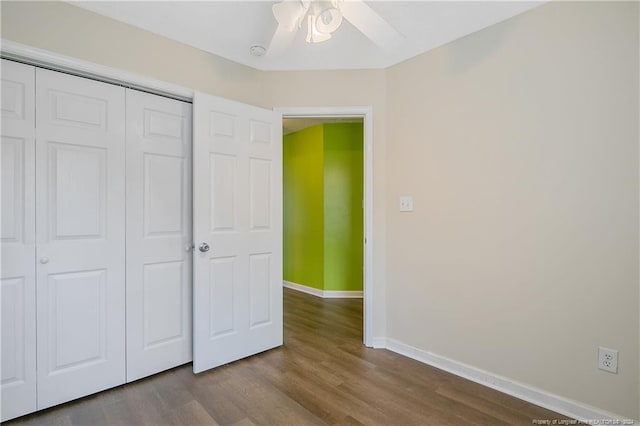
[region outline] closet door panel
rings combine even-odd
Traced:
[[[1,316],[1,377],[0,388],[1,400],[0,421],[4,421],[36,410],[36,353],[35,236],[35,92],[35,67],[2,59],[1,152],[1,197],[2,209],[0,234],[2,259],[0,280]]]
[[[192,319],[191,188],[191,104],[132,90],[127,90],[127,381],[131,381],[192,361],[191,323]]]
[[[37,267],[37,321],[38,409],[44,408],[124,383],[125,377],[125,143],[125,107],[124,88],[38,68],[36,75],[37,129],[36,133]]]

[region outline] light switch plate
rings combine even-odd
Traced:
[[[399,208],[401,212],[408,212],[413,211],[413,198],[410,196],[401,196],[400,199],[399,204]]]

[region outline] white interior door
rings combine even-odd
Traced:
[[[4,421],[36,410],[36,330],[35,289],[35,108],[35,67],[2,59],[1,158],[1,260],[0,271],[1,293],[1,382],[0,386],[1,400],[0,420]]]
[[[192,125],[191,104],[133,90],[126,90],[127,113],[126,172],[127,278],[126,300],[127,320],[127,382],[192,361],[192,296],[191,131]]]
[[[194,372],[198,372],[270,349],[282,344],[282,147],[281,115],[272,111],[197,93],[194,99],[194,324]]]
[[[36,153],[37,325],[38,409],[44,408],[124,383],[125,379],[125,90],[116,86],[37,68],[36,73]]]

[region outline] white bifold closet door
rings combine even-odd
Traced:
[[[35,230],[35,105],[35,67],[2,60],[1,177],[1,273],[1,381],[0,385],[1,403],[1,421],[36,410],[36,375]]]
[[[125,90],[121,87],[37,68],[36,74],[36,163],[37,295],[37,365],[38,409],[44,408],[121,384],[125,381]]]
[[[282,344],[282,134],[281,115],[273,111],[198,93],[194,100],[194,239],[196,249],[194,256],[194,372],[198,372],[264,351]]]
[[[282,187],[281,116],[276,112],[202,94],[196,94],[193,124],[190,104],[97,81],[2,60],[1,277],[1,421],[110,388],[193,360],[196,373],[282,344]],[[195,131],[192,171],[192,124]]]
[[[133,90],[126,90],[127,115],[126,170],[127,179],[126,206],[127,212],[127,382],[192,361],[192,303],[191,132],[191,104]]]

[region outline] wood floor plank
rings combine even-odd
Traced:
[[[257,426],[257,425],[247,418],[243,418],[243,419],[235,423],[233,423],[233,426]]]
[[[343,390],[330,379],[324,381],[321,376],[311,378],[303,372],[294,370],[288,371],[283,374],[270,374],[267,367],[263,371],[264,376],[274,386],[293,399],[297,401],[308,410],[318,417],[324,420],[326,424],[338,424],[342,419],[350,416],[359,422],[367,424],[375,424],[383,414],[378,412],[377,408],[373,408],[369,405],[357,399],[351,394]]]
[[[191,400],[185,404],[172,409],[169,414],[173,424],[178,425],[219,425],[202,406],[197,400]]]
[[[227,395],[229,388],[226,382],[219,382],[206,387],[204,392],[194,394],[205,408],[218,423],[223,425],[234,424],[241,424],[244,422],[251,422],[245,410],[234,402],[234,398],[230,395]]]
[[[113,391],[121,391],[125,397],[129,410],[135,413],[137,421],[128,424],[149,425],[158,425],[168,421],[164,415],[163,404],[159,396],[155,390],[151,385],[152,379],[144,379],[149,382],[149,386],[143,386],[137,385],[137,381],[121,388],[117,388]]]
[[[286,289],[284,293],[284,346],[196,375],[189,364],[103,392],[8,422],[6,426],[29,425],[91,426],[112,425],[235,425],[240,426],[287,425],[530,425],[533,419],[567,419],[558,414],[386,350],[365,348],[362,343],[362,299],[323,299]]]

